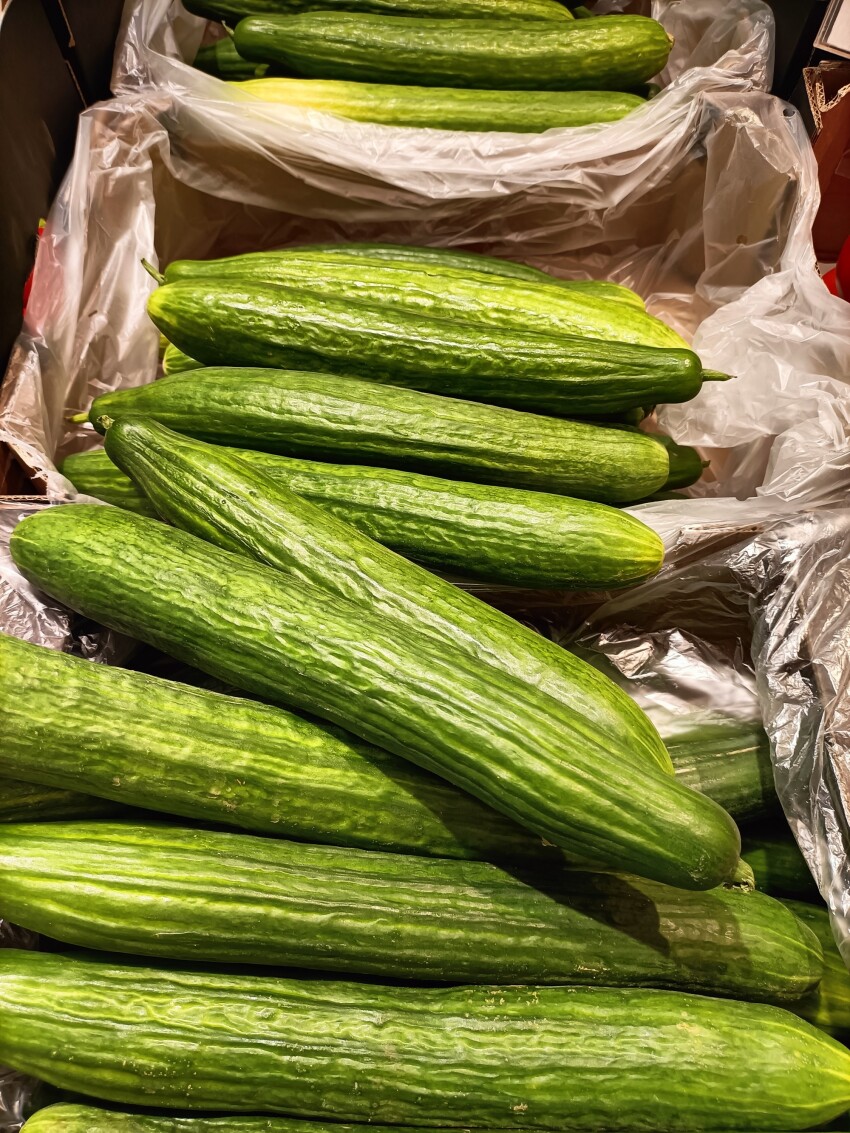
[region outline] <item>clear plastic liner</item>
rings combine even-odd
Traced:
[[[464,248],[524,260],[564,278],[612,278],[640,291],[651,310],[693,340],[707,366],[736,375],[726,383],[708,383],[694,402],[660,409],[657,425],[682,442],[699,445],[712,467],[687,498],[633,508],[665,541],[668,563],[659,578],[620,596],[486,594],[566,642],[584,620],[578,644],[596,650],[660,721],[700,713],[753,714],[756,691],[773,744],[782,805],[832,907],[843,941],[850,943],[843,774],[850,744],[840,699],[850,672],[844,618],[847,531],[840,511],[850,480],[850,307],[829,294],[817,275],[810,233],[818,203],[817,170],[797,112],[767,94],[772,64],[772,15],[761,0],[656,0],[653,10],[677,38],[661,94],[621,123],[538,135],[468,134],[374,126],[260,102],[188,65],[206,30],[174,0],[127,4],[115,67],[116,98],[82,115],[75,158],[50,214],[40,246],[26,320],[0,394],[0,437],[34,473],[50,504],[80,498],[57,469],[63,456],[99,443],[90,429],[67,421],[101,392],[146,383],[157,374],[158,335],[144,308],[154,284],[141,265],[327,240],[378,240]],[[8,533],[31,505],[0,504],[0,627],[18,636],[106,661],[126,658],[128,643],[78,621],[26,585],[8,558]],[[0,1079],[0,1116],[14,1108]]]

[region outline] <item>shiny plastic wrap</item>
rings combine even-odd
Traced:
[[[0,397],[0,434],[55,502],[78,498],[57,467],[63,456],[96,443],[91,430],[67,422],[99,392],[148,382],[156,375],[158,336],[144,310],[153,283],[140,261],[220,255],[320,240],[379,240],[457,247],[520,259],[567,278],[608,277],[637,289],[652,310],[693,340],[707,365],[736,375],[730,382],[708,384],[695,402],[661,408],[658,424],[681,441],[700,445],[712,466],[689,499],[646,505],[635,510],[665,538],[668,565],[657,580],[605,602],[582,627],[579,645],[597,650],[654,713],[754,712],[757,694],[775,750],[777,784],[788,816],[848,941],[845,790],[839,770],[850,746],[839,695],[850,673],[843,608],[840,506],[850,480],[850,307],[829,295],[818,277],[810,234],[818,200],[816,169],[803,125],[794,111],[768,95],[772,48],[770,11],[760,0],[658,0],[653,9],[677,38],[662,93],[622,123],[538,135],[468,134],[371,126],[261,103],[188,66],[206,26],[169,0],[127,4],[113,80],[118,97],[82,115],[75,159],[51,212],[40,246],[28,311]],[[0,628],[55,648],[72,648],[101,661],[121,658],[124,644],[75,620],[29,588],[8,559],[7,534],[25,506],[11,501],[0,507]],[[585,597],[524,595],[517,606],[565,642],[594,604]],[[0,1078],[0,1133],[4,1104],[13,1112]]]

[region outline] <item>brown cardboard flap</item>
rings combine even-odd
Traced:
[[[820,262],[834,262],[846,240],[850,237],[850,62],[830,61],[804,70],[804,79],[816,128],[813,146],[818,165],[821,194],[821,205],[814,225],[813,234],[816,253]]]

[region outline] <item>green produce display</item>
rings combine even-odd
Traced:
[[[471,983],[526,983],[678,988],[751,1000],[798,1000],[815,987],[824,972],[821,947],[814,935],[778,902],[762,894],[731,889],[694,893],[610,874],[575,873],[514,875],[493,865],[315,846],[235,834],[146,825],[81,822],[0,826],[0,917],[68,944],[91,949],[179,960],[295,967],[405,979]]]
[[[260,366],[336,372],[343,376],[546,413],[579,416],[605,416],[623,409],[692,399],[701,389],[704,374],[698,357],[689,350],[661,348],[528,331],[439,318],[384,305],[372,305],[289,286],[256,284],[250,279],[218,281],[196,279],[162,285],[149,297],[148,310],[158,328],[185,353],[207,365]],[[631,310],[618,305],[614,310],[631,317]]]
[[[102,430],[100,417],[116,418],[132,412],[150,416],[177,431],[214,443],[331,461],[371,462],[405,470],[617,503],[641,499],[662,487],[670,471],[665,448],[641,433],[593,424],[566,421],[330,375],[266,369],[217,367],[200,369],[97,397],[85,417]]]
[[[665,740],[678,777],[690,787],[707,795],[724,807],[738,822],[747,822],[778,811],[779,805],[775,790],[769,741],[760,721],[739,720],[730,717],[713,721],[704,721]],[[748,854],[747,859],[755,870],[756,866]]]
[[[514,1127],[598,1131],[717,1129],[733,1117],[738,1128],[804,1129],[831,1121],[850,1107],[850,1051],[791,1013],[775,1007],[657,990],[553,987],[472,987],[432,989],[247,976],[205,971],[173,972],[51,954],[0,949],[0,1060],[57,1086],[127,1104],[213,1111],[288,1113],[293,1116],[424,1126]]]
[[[100,799],[71,790],[61,789],[25,782],[0,774],[0,823],[13,823],[67,819],[79,819],[114,816],[122,813],[123,808],[104,799]],[[4,722],[0,721],[0,736],[4,730]],[[0,764],[4,756],[0,754]]]
[[[192,64],[198,69],[226,81],[254,80],[265,76],[269,69],[266,64],[259,64],[246,60],[239,53],[231,36],[226,36],[214,43],[200,48]]]
[[[633,306],[611,301],[607,296],[546,283],[520,280],[460,267],[410,264],[405,260],[372,259],[353,253],[305,251],[298,255],[294,249],[284,253],[258,253],[223,262],[225,269],[215,266],[223,261],[177,261],[168,267],[162,279],[177,282],[230,282],[238,288],[252,284],[293,288],[322,297],[442,320],[456,320],[483,327],[493,327],[523,335],[529,331],[549,336],[558,335],[657,348],[661,350],[690,350],[687,342],[660,320]]]
[[[246,450],[226,449],[281,484],[379,542],[418,562],[485,581],[535,588],[606,589],[630,585],[650,577],[660,565],[663,548],[659,539],[645,526],[632,523],[623,512],[603,505],[542,493],[449,480],[390,469],[352,465],[332,465]],[[156,515],[156,511],[138,488],[115,466],[102,449],[66,457],[61,469],[78,491],[139,514]]]
[[[328,594],[150,519],[97,504],[49,508],[20,522],[10,540],[14,561],[32,582],[79,613],[139,639],[240,688],[346,726],[351,732],[446,778],[585,863],[615,868],[688,889],[709,889],[721,883],[734,869],[741,848],[737,829],[723,809],[648,763],[624,760],[575,712],[572,731],[562,730],[563,706],[554,724],[549,711],[552,698],[446,644],[365,611],[359,604],[328,600]]]
[[[515,20],[436,20],[339,12],[310,12],[292,16],[250,16],[236,24],[235,43],[242,57],[279,64],[304,77],[429,86],[507,90],[628,90],[645,82],[664,69],[673,40],[658,22],[642,16],[609,16],[572,22],[523,23]]]
[[[819,891],[809,868],[788,826],[781,817],[776,821],[748,830],[742,853],[755,875],[757,888],[774,896],[818,901],[820,897]]]
[[[821,982],[811,993],[793,1005],[793,1011],[822,1029],[846,1041],[850,1034],[850,973],[838,950],[832,930],[828,910],[822,905],[814,905],[787,899],[784,904],[816,935],[822,946],[825,968]]]
[[[185,354],[174,345],[169,343],[164,353],[162,361],[163,371],[166,375],[182,372],[193,369],[200,368],[202,364]]]
[[[307,721],[278,708],[115,667],[96,664],[0,634],[0,683],[4,690],[4,710],[0,717],[0,775],[24,777],[62,792],[80,791],[96,797],[81,805],[105,807],[101,799],[266,834],[340,845],[443,857],[560,863],[560,856],[513,822],[437,777],[341,731]],[[6,811],[6,821],[29,821],[34,816],[26,811]]]
[[[645,104],[645,100],[634,94],[604,91],[595,92],[557,91],[530,92],[494,91],[361,83],[330,80],[279,78],[253,78],[240,89],[264,101],[314,110],[360,121],[395,126],[469,131],[537,133],[556,128],[574,127],[618,121]]]
[[[638,741],[650,735],[648,726],[633,728],[634,707],[615,686],[557,646],[541,645],[541,638],[457,587],[393,553],[244,462],[240,456],[177,434],[150,419],[126,416],[108,426],[106,452],[136,482],[163,518],[189,533],[255,559],[296,580],[385,618],[403,632],[424,633],[554,697],[541,702],[540,711],[569,734],[575,729],[577,708],[584,718],[582,731],[593,741],[611,748],[612,739],[618,739],[617,754],[622,760],[657,763],[666,773],[673,770],[663,744],[651,752]]]
[[[186,0],[185,6],[189,11],[207,18],[232,22],[250,16],[261,14],[274,15],[333,10],[377,14],[458,19],[563,20],[572,18],[572,13],[556,0]]]
[[[241,276],[262,256],[279,259],[291,256],[299,258],[306,254],[339,255],[345,259],[355,256],[364,260],[404,262],[411,269],[417,266],[425,272],[440,268],[453,268],[558,286],[625,303],[644,311],[646,306],[638,294],[626,287],[609,281],[559,279],[528,265],[487,255],[455,249],[375,243],[347,243],[302,245],[264,253],[255,252],[213,260],[175,260],[165,268],[164,277],[167,282],[191,278]]]

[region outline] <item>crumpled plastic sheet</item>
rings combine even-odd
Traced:
[[[682,441],[700,445],[712,468],[688,499],[633,509],[664,537],[668,562],[658,579],[603,603],[583,596],[512,595],[517,611],[566,641],[584,620],[578,644],[599,651],[651,710],[678,713],[719,710],[753,713],[757,693],[775,749],[777,781],[787,815],[831,905],[842,942],[848,939],[845,785],[840,769],[850,750],[839,699],[848,673],[842,594],[843,530],[834,509],[846,501],[850,455],[847,377],[850,373],[850,311],[818,279],[810,233],[818,202],[817,170],[797,112],[766,94],[772,67],[772,15],[762,0],[657,0],[652,9],[676,37],[662,93],[623,123],[538,135],[466,134],[372,126],[263,103],[187,66],[206,30],[174,0],[144,0],[126,5],[115,70],[116,98],[82,115],[75,159],[52,209],[40,244],[29,308],[0,397],[0,437],[36,475],[50,503],[80,498],[56,469],[62,457],[93,444],[92,432],[66,420],[100,392],[147,382],[156,374],[158,337],[144,310],[153,283],[139,264],[325,240],[380,240],[458,247],[521,259],[565,278],[610,277],[637,289],[653,311],[694,341],[707,366],[737,375],[731,382],[708,384],[695,401],[661,409],[658,424]],[[9,500],[0,505],[0,626],[19,636],[101,660],[121,662],[129,644],[78,621],[26,585],[11,563],[4,541],[26,506]],[[21,1104],[0,1078],[0,1133],[3,1112]]]
[[[850,509],[826,509],[770,524],[752,538],[683,566],[667,569],[654,580],[614,598],[594,610],[578,633],[561,638],[598,659],[655,719],[688,718],[693,711],[714,711],[750,720],[757,704],[770,739],[777,790],[789,823],[832,914],[834,931],[846,963],[850,964],[850,576]]]

